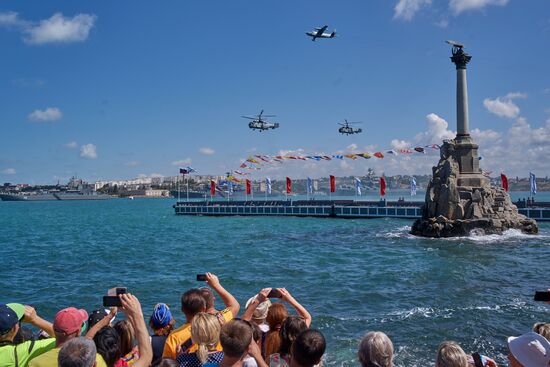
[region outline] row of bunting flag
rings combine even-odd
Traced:
[[[531,195],[535,195],[537,191],[536,175],[531,172],[529,174],[530,191]],[[410,195],[413,196],[417,194],[417,183],[415,177],[412,175],[410,183]],[[384,177],[380,177],[379,182],[379,186],[380,196],[384,197],[386,192],[386,182]],[[362,196],[362,182],[359,178],[355,177],[355,185],[356,195]],[[503,189],[508,192],[509,190],[509,184],[507,176],[503,173],[501,173],[501,184]],[[188,166],[179,169],[180,174],[186,175],[197,171],[193,168]],[[313,194],[313,180],[308,177],[306,187],[308,196],[309,195]],[[330,188],[330,193],[334,193],[336,189],[335,180],[335,176],[331,175],[329,176]],[[288,194],[292,193],[292,182],[290,178],[286,176],[286,193]],[[252,194],[252,187],[250,179],[245,179],[246,191],[247,196]],[[272,188],[270,177],[265,179],[266,190],[266,194],[271,194]],[[214,196],[217,191],[221,191],[216,187],[216,183],[213,179],[211,182],[211,195]],[[233,182],[242,183],[242,181],[230,175],[228,178],[229,182]],[[229,193],[231,193],[232,189],[232,185],[230,185]]]

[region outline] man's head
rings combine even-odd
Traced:
[[[159,303],[154,306],[154,308],[150,318],[149,324],[154,332],[158,335],[167,335],[170,331],[175,323],[175,321],[168,306],[163,303]]]
[[[231,320],[222,327],[220,334],[220,341],[223,348],[224,354],[231,358],[241,359],[245,356],[252,339],[252,331],[249,325],[240,320]]]
[[[193,288],[187,291],[182,295],[181,299],[182,311],[185,315],[189,322],[198,312],[206,312],[206,302],[204,298],[200,289]]]
[[[393,353],[394,351],[393,344],[386,334],[382,332],[368,332],[363,338],[360,343],[358,353],[359,360],[363,367],[393,367]]]
[[[291,351],[291,367],[297,366],[306,367],[311,367],[317,364],[319,364],[326,348],[326,342],[322,333],[317,330],[308,329],[300,333],[292,344]]]
[[[58,346],[71,339],[80,336],[86,327],[86,322],[88,319],[88,315],[86,311],[77,309],[73,307],[69,307],[58,312],[54,319],[53,326]]]
[[[550,362],[550,342],[542,336],[534,332],[530,332],[517,337],[508,337],[508,345],[510,353],[508,357],[510,362],[510,367],[547,367]]]
[[[466,354],[460,346],[459,344],[453,341],[445,341],[439,345],[437,353],[436,367],[468,367],[468,359]]]
[[[64,343],[59,352],[58,359],[58,367],[92,367],[96,365],[96,347],[93,341],[85,337],[79,337],[68,340],[66,343]]]
[[[25,312],[25,307],[20,304],[11,303],[9,304],[0,304],[0,341],[7,341],[12,342],[19,329],[19,322],[24,318]]]
[[[200,290],[202,295],[205,300],[206,308],[207,311],[214,310],[215,298],[214,294],[210,288],[206,287],[201,287]]]

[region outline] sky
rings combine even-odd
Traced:
[[[266,1],[262,0],[144,1],[3,0],[0,4],[0,43],[3,50],[0,60],[0,183],[62,183],[75,175],[88,181],[176,175],[180,166],[190,165],[201,174],[218,175],[237,168],[248,155],[303,154],[333,154],[382,151],[434,144],[455,136],[456,127],[456,71],[450,60],[451,50],[445,39],[460,40],[472,58],[467,70],[470,128],[475,141],[479,144],[482,170],[526,177],[531,170],[541,177],[550,173],[550,2],[546,0],[426,0]],[[252,178],[364,175],[369,167],[386,174],[428,174],[437,162],[438,152],[426,154],[401,155],[369,160],[296,161],[267,165],[253,172]],[[242,115],[257,115],[263,108],[281,128],[264,132],[251,131]],[[304,33],[322,25],[337,30],[337,38],[312,41]],[[339,121],[361,121],[362,133],[349,136],[338,134]]]

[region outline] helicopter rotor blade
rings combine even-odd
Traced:
[[[257,119],[256,118],[256,117],[242,116],[240,117],[253,120]]]

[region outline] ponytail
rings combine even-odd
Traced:
[[[200,343],[199,345],[198,343],[198,348],[196,352],[196,354],[200,362],[203,364],[207,361],[208,357],[208,347],[205,345],[207,344]]]

